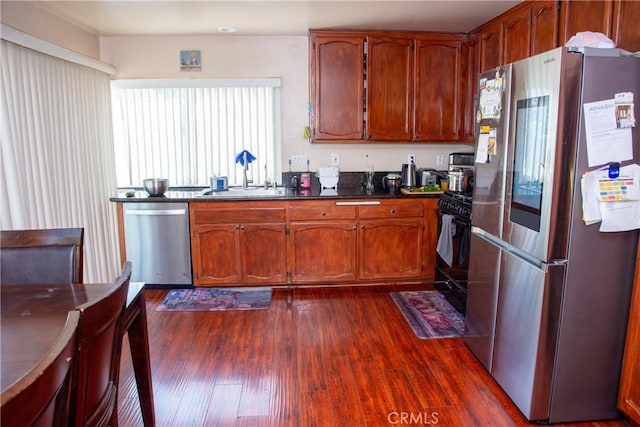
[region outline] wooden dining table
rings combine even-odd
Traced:
[[[0,387],[3,393],[32,369],[52,347],[64,328],[68,312],[75,309],[78,305],[100,298],[108,292],[113,283],[92,284],[28,285],[11,285],[3,284],[0,289]],[[128,334],[132,360],[144,426],[155,426],[155,420],[146,316],[146,307],[143,290],[144,283],[130,282],[125,312],[123,332]]]

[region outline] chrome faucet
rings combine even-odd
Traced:
[[[248,161],[248,155],[246,151],[243,155],[243,189],[248,189],[248,183],[253,181],[248,179],[247,173],[248,169],[249,162]]]

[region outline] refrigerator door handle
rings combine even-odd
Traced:
[[[567,263],[567,260],[556,260],[546,263],[533,255],[522,250],[502,240],[480,228],[472,225],[472,233],[498,247],[502,250],[511,254],[517,257],[543,272],[547,272],[549,267],[553,265],[562,265]]]

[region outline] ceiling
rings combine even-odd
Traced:
[[[159,35],[204,35],[219,34],[218,27],[231,27],[237,29],[236,35],[306,35],[309,28],[403,30],[422,31],[467,32],[517,4],[521,0],[445,0],[441,1],[411,0],[384,1],[380,0],[359,1],[353,0],[334,1],[324,0],[291,0],[287,1],[265,0],[189,1],[185,0],[109,1],[48,1],[32,1],[32,3],[98,36]]]

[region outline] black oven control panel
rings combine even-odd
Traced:
[[[459,219],[465,220],[469,222],[471,221],[472,204],[470,198],[466,197],[462,197],[455,195],[446,193],[441,195],[438,201],[439,208],[442,213],[453,215]]]

